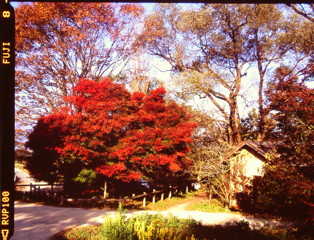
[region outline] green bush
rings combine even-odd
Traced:
[[[309,222],[301,225],[288,227],[276,227],[269,225],[259,229],[251,229],[248,222],[234,222],[223,225],[203,226],[193,220],[181,220],[173,216],[164,217],[160,215],[151,215],[147,214],[139,215],[127,219],[123,214],[119,213],[115,218],[106,219],[104,224],[100,226],[90,226],[80,227],[59,233],[48,240],[104,240],[108,239],[113,240],[125,240],[129,239],[136,240],[152,240],[163,239],[176,240],[180,239],[187,240],[313,240],[314,232],[313,222]]]
[[[101,235],[103,239],[107,239],[109,240],[114,239],[118,240],[119,239],[124,240],[131,239],[129,240],[135,239],[131,236],[133,235],[133,231],[132,226],[131,226],[126,218],[126,216],[120,213],[117,213],[114,218],[109,216],[105,218],[103,225],[101,229]]]
[[[106,217],[103,225],[101,231],[101,235],[103,239],[110,240],[114,239],[119,240],[181,240],[179,239],[190,240],[195,239],[193,235],[197,228],[201,224],[194,220],[188,219],[180,219],[174,216],[170,215],[166,217],[159,214],[147,214],[136,215],[128,218],[123,214],[119,213],[114,217]]]

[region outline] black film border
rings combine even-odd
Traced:
[[[10,4],[9,0],[1,0],[0,7],[0,57],[1,55],[0,64],[0,180],[1,178],[0,187],[0,204],[1,212],[0,227],[1,231],[0,235],[2,240],[10,239],[14,232],[14,154],[14,94],[15,78],[14,74],[15,64],[15,20],[14,9]]]

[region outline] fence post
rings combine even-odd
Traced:
[[[165,200],[164,199],[164,193],[162,193],[161,196],[161,201]]]
[[[132,205],[132,209],[135,208],[134,199],[135,195],[136,194],[132,193],[132,199],[131,197]]]
[[[171,199],[172,195],[171,185],[170,188],[168,198]]]
[[[154,192],[157,190],[153,189],[153,192],[152,203],[155,204],[156,198],[156,194]]]
[[[143,207],[147,206],[146,205],[146,196],[144,196],[143,201]],[[146,194],[146,192],[142,193],[145,194]]]
[[[33,200],[37,201],[37,197],[38,193],[37,194],[37,189],[36,184],[33,188],[33,197],[34,199]]]
[[[186,193],[190,192],[189,191],[189,188],[187,184],[186,189]]]
[[[119,196],[119,210],[121,205],[122,208],[123,204],[122,196]]]
[[[62,207],[64,203],[64,199],[65,200],[63,195],[61,195],[60,200],[60,204]]]
[[[30,183],[30,193],[32,193],[32,183]]]

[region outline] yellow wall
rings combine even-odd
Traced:
[[[242,149],[240,153],[239,154],[239,158],[240,158],[244,168],[243,170],[243,174],[248,177],[258,176],[262,176],[264,163],[263,161],[259,159],[255,156],[245,149]]]

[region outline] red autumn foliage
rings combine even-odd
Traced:
[[[286,146],[290,153],[292,159],[298,158],[298,165],[309,164],[309,161],[312,161],[313,151],[312,145],[314,140],[314,113],[313,109],[314,105],[314,89],[304,84],[311,81],[311,73],[313,77],[313,72],[310,67],[313,64],[309,64],[308,72],[305,72],[304,78],[299,78],[294,75],[289,75],[289,69],[283,68],[278,69],[276,77],[276,80],[267,92],[266,92],[270,103],[268,108],[275,111],[274,117],[277,122],[276,130],[277,140],[282,141]]]
[[[305,84],[313,79],[313,64],[309,63],[302,76],[293,75],[289,69],[283,67],[278,69],[276,77],[272,84],[266,93],[269,101],[269,109],[274,111],[274,118],[277,122],[275,130],[275,137],[279,144],[276,149],[278,154],[269,159],[269,164],[263,177],[259,182],[255,190],[255,197],[257,209],[278,214],[289,216],[313,219],[313,207],[314,187],[313,180],[314,164],[313,157],[314,151],[313,147],[314,143],[314,89]]]
[[[185,109],[173,102],[168,102],[164,99],[166,92],[163,88],[155,89],[148,94],[140,93],[131,93],[121,84],[112,83],[109,79],[105,78],[100,82],[93,81],[85,79],[81,80],[73,90],[74,94],[63,99],[71,104],[71,108],[63,108],[52,114],[41,118],[39,122],[45,122],[45,130],[58,129],[58,135],[61,140],[52,146],[44,146],[48,148],[53,147],[53,151],[58,153],[55,163],[61,160],[79,162],[82,168],[91,169],[107,177],[127,181],[138,180],[144,177],[152,179],[156,178],[174,176],[192,162],[185,157],[189,151],[188,143],[192,142],[191,135],[196,125],[190,122],[190,118]],[[38,125],[30,136],[28,146],[31,147],[36,140],[36,132],[42,131]]]

